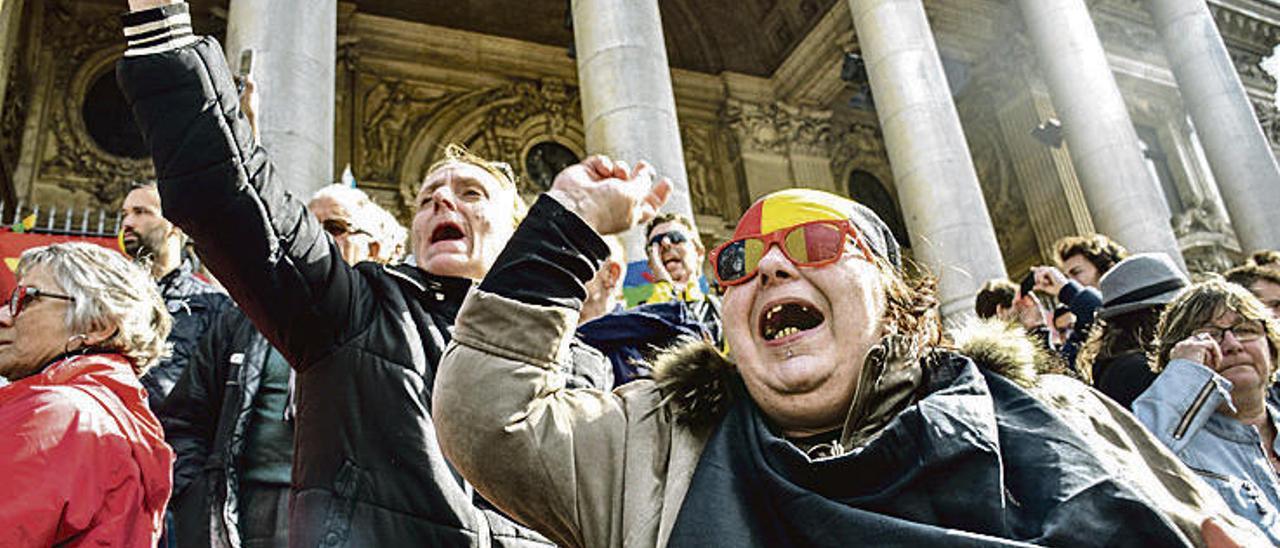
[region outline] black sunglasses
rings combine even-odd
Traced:
[[[668,241],[673,245],[678,245],[689,240],[681,231],[675,230],[667,232],[653,235],[648,241],[648,246],[661,245],[664,241]]]
[[[28,305],[37,298],[50,298],[74,302],[75,299],[71,296],[47,292],[34,287],[19,285],[12,291],[8,300],[8,309],[11,318],[16,318],[23,310]]]
[[[343,219],[334,218],[324,220],[321,224],[324,230],[329,234],[335,237],[353,234],[361,234],[370,235],[370,233],[362,229],[354,227],[351,223]]]

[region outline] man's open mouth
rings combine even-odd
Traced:
[[[465,234],[457,223],[445,222],[437,226],[432,232],[430,238],[430,242],[434,244],[441,241],[458,240],[465,238]]]
[[[817,327],[825,321],[824,316],[816,309],[806,304],[799,302],[789,302],[774,305],[764,312],[759,322],[759,332],[766,341],[771,341],[785,337]]]

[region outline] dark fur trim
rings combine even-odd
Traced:
[[[653,377],[663,397],[662,404],[670,406],[678,422],[686,424],[704,424],[717,418],[727,409],[731,393],[729,383],[736,374],[736,368],[711,344],[701,340],[687,342],[660,354],[653,365]]]

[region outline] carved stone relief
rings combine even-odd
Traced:
[[[866,171],[891,187],[893,179],[888,157],[879,126],[869,121],[854,120],[841,125],[834,138],[832,157],[832,170],[838,181],[847,181],[850,173],[856,170]]]
[[[121,31],[117,17],[103,17],[85,21],[75,19],[67,6],[60,3],[51,6],[45,20],[44,47],[53,54],[49,57],[56,63],[46,92],[50,94],[50,105],[43,129],[46,138],[37,185],[55,185],[60,188],[89,193],[101,206],[110,206],[122,198],[130,182],[155,177],[149,159],[131,159],[108,154],[95,143],[86,130],[81,110],[86,92],[94,80],[112,68],[124,49],[120,39]]]
[[[766,103],[754,103],[730,98],[726,102],[722,118],[738,139],[740,148],[747,152],[767,152],[781,155],[790,152],[822,156],[829,154],[832,141],[831,111],[792,105],[780,102]]]
[[[715,131],[713,127],[686,123],[682,125],[681,132],[688,183],[694,213],[700,215],[709,215],[724,217],[727,209],[723,201],[726,195],[723,184],[718,177],[717,158],[715,151]]]
[[[580,159],[585,153],[578,89],[555,77],[539,80],[516,79],[507,84],[480,90],[443,90],[406,82],[378,81],[364,97],[366,117],[361,141],[360,168],[369,178],[399,186],[403,211],[408,212],[420,182],[446,143],[461,143],[477,154],[489,159],[509,163],[518,175],[519,192],[528,199],[544,190],[528,171],[527,158],[539,144],[551,142],[564,147]]]

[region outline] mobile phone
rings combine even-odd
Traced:
[[[246,48],[241,52],[238,70],[238,75],[242,77],[252,76],[253,70],[255,51],[253,48]]]
[[[1029,295],[1033,291],[1035,284],[1034,270],[1027,273],[1021,280],[1019,290],[1019,296]]]

